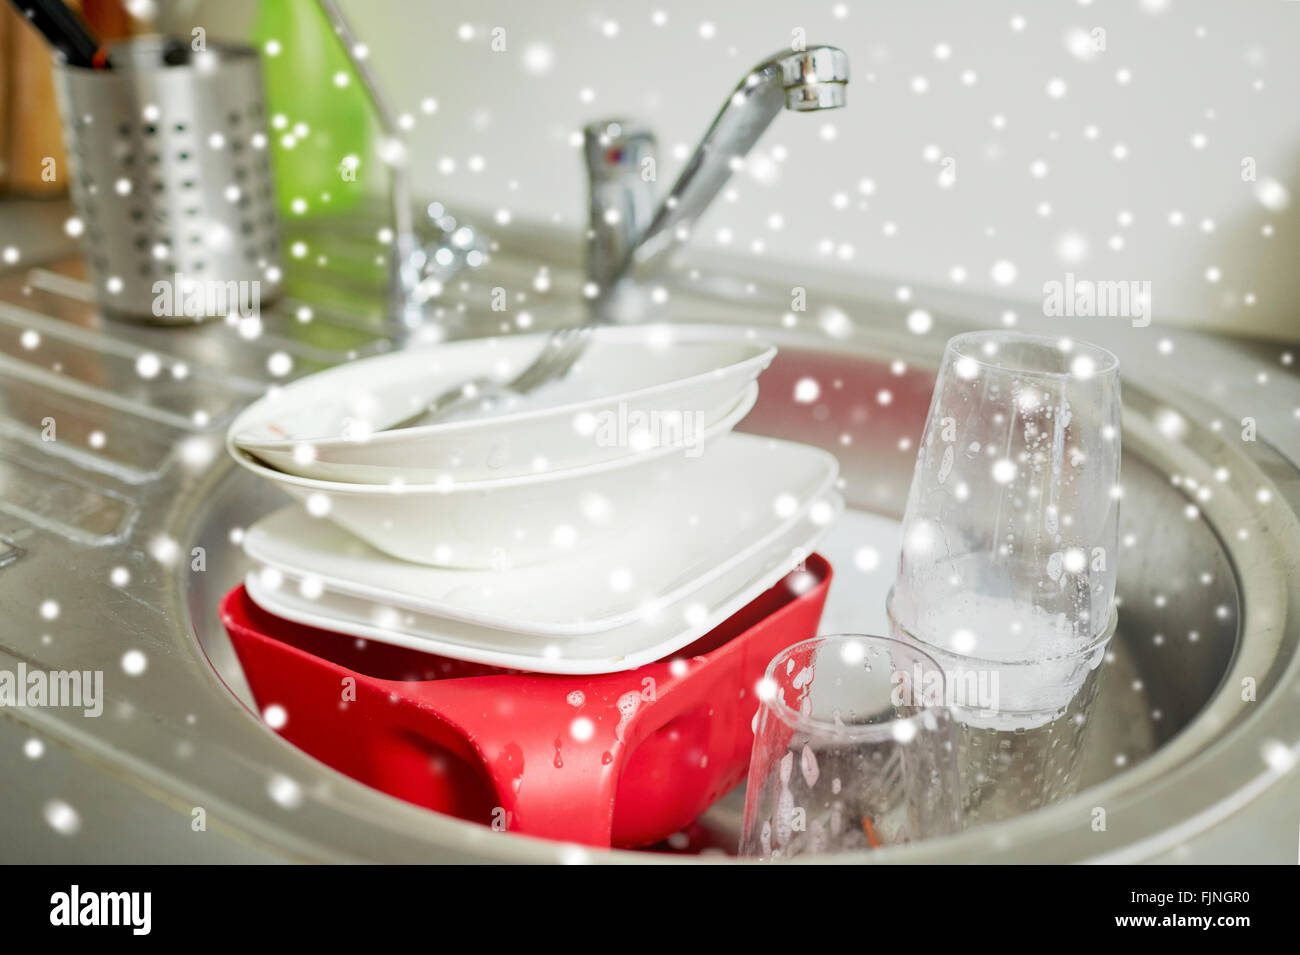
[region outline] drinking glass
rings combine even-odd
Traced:
[[[946,707],[944,674],[931,656],[915,646],[892,638],[861,635],[834,635],[814,638],[788,647],[771,662],[761,683],[739,853],[772,861],[810,853],[874,849],[960,830],[957,749],[953,718]]]
[[[900,625],[893,611],[892,591],[889,604],[893,636],[915,646],[925,646],[946,673],[948,700],[956,725],[963,825],[968,828],[1011,817],[1058,801],[1077,792],[1081,753],[1118,615],[1112,610],[1108,626],[1093,643],[1069,651],[1023,659],[958,654],[923,642]]]
[[[962,334],[948,341],[921,442],[905,514],[898,577],[888,605],[895,636],[929,650],[947,671],[961,743],[966,825],[1002,818],[1068,795],[1077,787],[1077,760],[1108,641],[1113,633],[1118,537],[1120,437],[1120,389],[1117,359],[1107,351],[1089,343],[999,331]]]

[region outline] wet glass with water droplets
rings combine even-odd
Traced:
[[[1011,816],[1069,794],[1076,787],[1078,752],[1114,621],[1113,606],[1117,574],[1121,407],[1118,362],[1107,350],[1084,342],[999,331],[961,334],[948,342],[930,406],[905,513],[898,576],[888,605],[895,635],[929,650],[948,674],[961,742],[966,824]]]
[[[1072,652],[1105,630],[1114,597],[1118,550],[1119,473],[1121,436],[1118,362],[1107,350],[1082,342],[991,330],[960,335],[948,341],[921,442],[904,518],[903,541],[893,611],[901,625],[927,642],[960,654],[1001,659],[1031,659],[1057,652]]]
[[[944,677],[933,658],[906,643],[884,637],[846,635],[815,638],[792,646],[773,659],[760,685],[740,853],[772,861],[812,853],[866,850],[952,833],[960,827],[956,741],[952,716],[944,706]]]

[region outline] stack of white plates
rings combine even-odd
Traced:
[[[643,327],[601,329],[571,374],[500,416],[389,431],[383,430],[450,386],[484,373],[507,380],[530,362],[545,336],[518,336],[418,349],[362,361],[305,379],[262,398],[233,423],[227,441],[236,460],[304,502],[268,516],[245,533],[244,547],[255,566],[246,582],[251,599],[278,616],[315,626],[467,660],[541,672],[594,673],[633,668],[689,645],[797,567],[844,505],[834,489],[837,461],[817,448],[730,432],[756,401],[756,379],[775,351],[720,330]]]

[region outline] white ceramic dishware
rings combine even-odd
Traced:
[[[774,356],[776,348],[727,327],[650,325],[630,327],[600,326],[569,374],[497,409],[492,415],[389,430],[451,387],[485,376],[505,383],[529,365],[549,338],[549,333],[514,335],[418,347],[348,363],[272,390],[235,418],[228,431],[228,443],[279,470],[309,478],[356,483],[387,484],[398,478],[411,484],[498,479],[587,466],[690,440],[725,417]]]
[[[734,434],[722,437],[701,463],[690,500],[648,510],[630,531],[550,562],[494,571],[439,568],[410,564],[385,555],[351,534],[292,505],[263,518],[244,533],[243,549],[251,560],[338,593],[382,602],[396,607],[514,632],[563,636],[604,631],[625,625],[682,599],[743,564],[806,519],[825,524],[831,510],[826,498],[838,472],[836,458],[821,449],[749,435]]]
[[[670,445],[585,467],[496,480],[418,484],[395,482],[383,485],[330,482],[300,477],[269,468],[234,446],[228,448],[239,464],[302,501],[311,515],[331,520],[386,553],[404,560],[446,567],[501,569],[553,559],[625,531],[643,514],[674,495],[685,507],[695,492],[696,476],[710,472],[706,460],[716,439],[728,433],[749,412],[757,398],[758,385],[753,383],[725,417],[704,431],[689,448]]]
[[[580,675],[628,670],[663,658],[693,643],[787,576],[811,552],[829,524],[843,510],[843,499],[832,489],[819,499],[825,506],[812,509],[790,529],[727,572],[682,599],[618,627],[603,632],[562,637],[523,634],[459,621],[334,591],[314,578],[304,578],[273,568],[255,568],[244,581],[251,599],[268,612],[295,622],[353,636],[464,660],[541,673]],[[791,577],[792,586],[800,586],[800,574]]]

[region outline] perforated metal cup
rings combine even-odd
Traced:
[[[249,47],[212,44],[205,52],[159,38],[142,38],[113,46],[110,71],[57,65],[56,71],[69,156],[73,165],[72,196],[83,226],[82,241],[98,301],[108,313],[166,323],[186,323],[217,315],[253,312],[280,292],[281,252],[258,53]]]

